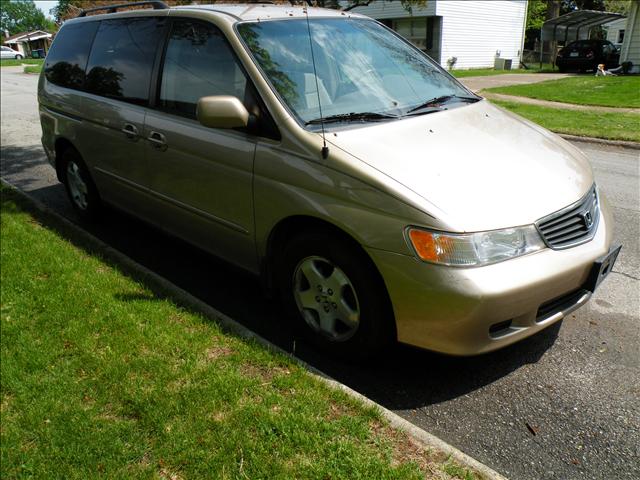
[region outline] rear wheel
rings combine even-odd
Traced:
[[[84,162],[78,152],[73,149],[69,148],[61,155],[61,168],[63,181],[69,198],[74,209],[83,220],[90,221],[94,221],[99,217],[101,210],[101,203],[99,195],[94,183]]]
[[[289,317],[294,321],[294,327],[316,346],[332,354],[349,359],[364,359],[378,354],[384,349],[392,345],[396,337],[393,314],[385,287],[377,271],[365,253],[350,242],[338,236],[319,231],[303,233],[291,240],[284,249],[277,275],[280,293]]]
[[[23,57],[22,55],[18,54],[15,56],[16,61],[17,60],[22,59]]]

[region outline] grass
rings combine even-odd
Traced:
[[[615,107],[640,107],[640,76],[597,77],[593,76],[580,76],[548,81],[533,84],[517,85],[493,88],[486,90],[492,92],[574,104]]]
[[[1,205],[1,319],[0,370],[1,413],[0,474],[2,478],[220,478],[469,478],[466,469],[456,470],[446,456],[420,448],[404,434],[389,428],[377,412],[320,382],[293,361],[251,342],[223,333],[215,323],[182,308],[93,254],[61,236],[46,217],[29,212],[29,207],[13,191],[3,187]]]
[[[493,100],[492,102],[528,119],[554,132],[615,140],[623,140],[640,142],[640,115],[632,113],[619,113],[589,112],[543,107],[512,102]]]
[[[19,60],[13,59],[4,59],[0,60],[0,67],[11,66],[20,66],[24,64],[35,65],[41,65],[44,63],[44,59],[36,59],[24,58]]]
[[[41,72],[42,68],[42,64],[38,65],[29,65],[24,67],[24,73],[31,74],[38,74]]]
[[[543,68],[533,67],[526,69],[522,68],[510,70],[495,70],[492,68],[479,68],[460,70],[450,70],[449,73],[458,78],[461,78],[477,76],[489,76],[507,74],[542,73],[557,73],[550,64],[543,64]]]

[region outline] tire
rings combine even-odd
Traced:
[[[18,55],[15,56],[15,59],[18,60],[23,59],[23,56],[18,54]]]
[[[92,222],[97,220],[100,216],[102,208],[101,200],[96,187],[84,162],[78,152],[72,148],[68,148],[61,156],[61,177],[65,186],[66,191],[72,206],[78,215],[83,221]]]
[[[347,240],[323,231],[309,231],[294,237],[285,247],[280,259],[276,277],[278,289],[287,315],[293,322],[294,329],[320,349],[334,356],[349,360],[362,360],[374,358],[396,342],[395,323],[390,301],[382,279],[369,258],[363,251]]]

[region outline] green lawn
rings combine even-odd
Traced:
[[[33,59],[27,58],[25,59],[18,59],[20,60],[12,59],[4,59],[0,60],[0,67],[9,66],[21,66],[22,64],[37,65],[41,65],[44,63],[44,59]]]
[[[542,107],[512,102],[490,100],[495,104],[514,112],[554,132],[615,140],[624,140],[640,142],[640,115],[631,113],[614,113],[588,112]]]
[[[491,88],[486,91],[492,92],[574,104],[616,107],[640,107],[640,76],[597,77],[593,76],[579,76],[530,84]]]
[[[541,69],[537,67],[526,69],[522,68],[510,70],[495,70],[492,68],[480,68],[460,70],[452,70],[448,72],[454,76],[454,77],[461,78],[476,76],[489,76],[505,74],[534,73],[557,73],[550,64],[543,64],[543,68]]]
[[[181,308],[174,303],[57,233],[42,214],[30,214],[14,192],[3,188],[1,206],[1,378],[1,478],[159,478],[164,479],[223,478],[473,478],[469,472],[454,465],[441,454],[423,450],[398,431],[390,429],[376,411],[365,407],[341,392],[329,388],[291,360],[256,344],[224,333],[210,320]]]
[[[29,65],[24,67],[24,73],[33,74],[38,74],[41,72],[42,68],[42,64],[38,65]]]

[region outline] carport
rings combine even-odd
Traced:
[[[569,42],[581,39],[588,39],[591,28],[625,17],[625,15],[611,12],[605,12],[589,10],[577,10],[555,18],[545,21],[541,30],[541,43],[543,46],[545,42],[561,41],[565,45]],[[540,53],[540,64],[542,68],[543,56],[543,49],[541,46]]]

